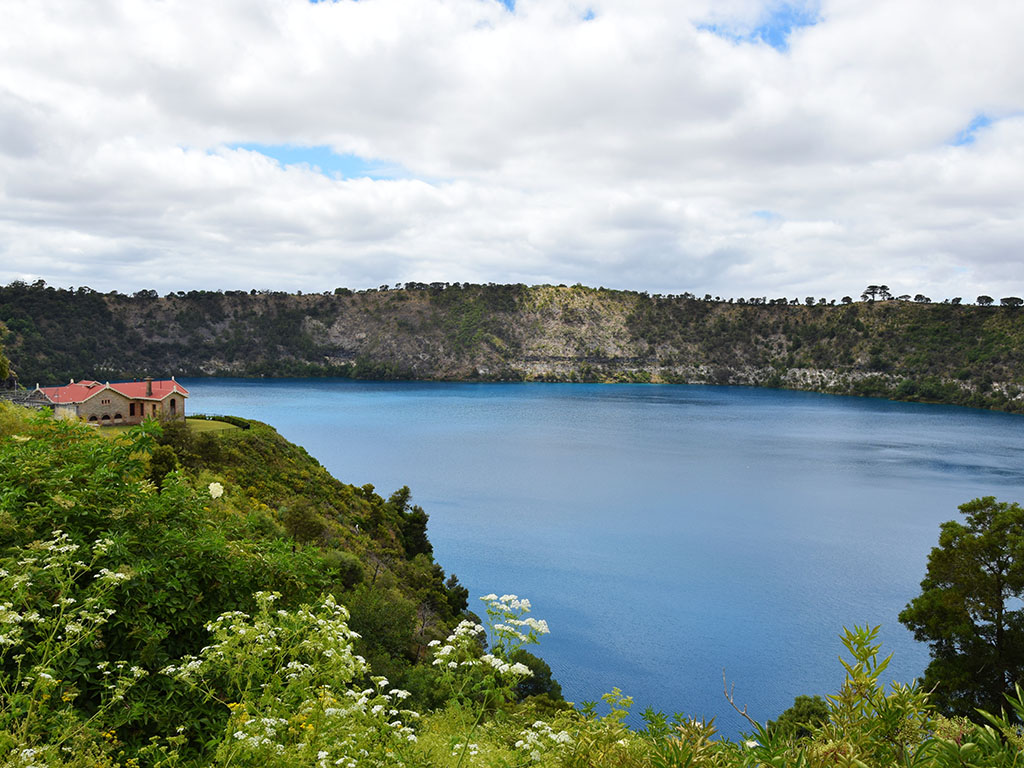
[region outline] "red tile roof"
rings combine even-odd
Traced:
[[[147,386],[150,382],[142,381],[120,382],[101,384],[95,381],[85,380],[58,387],[42,387],[38,389],[53,403],[59,404],[84,402],[99,393],[108,389],[113,390],[131,399],[137,399],[159,401],[173,393],[177,393],[187,397],[189,393],[182,385],[173,380],[152,380],[152,394],[147,396]]]

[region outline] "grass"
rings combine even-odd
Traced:
[[[186,418],[186,422],[190,429],[194,433],[217,432],[231,430],[237,430],[239,427],[225,422],[201,419]],[[120,424],[95,428],[99,433],[107,437],[113,437],[121,434],[130,429],[132,425],[127,425]]]
[[[203,419],[197,419],[187,418],[186,422],[193,433],[211,432],[215,432],[240,429],[236,426],[225,422]]]

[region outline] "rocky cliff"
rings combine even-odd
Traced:
[[[149,375],[315,376],[324,375],[386,379],[608,381],[744,384],[952,403],[1024,411],[1024,311],[1014,308],[886,301],[825,305],[762,300],[720,301],[571,286],[407,284],[403,289],[301,294],[191,291],[159,296],[146,290],[130,296],[14,283],[0,289],[0,319],[9,327],[8,355],[22,382],[57,382],[70,377],[121,378]]]

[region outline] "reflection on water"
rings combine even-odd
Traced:
[[[360,485],[372,482],[384,496],[406,483],[430,516],[430,534],[438,561],[476,594],[511,592],[528,596],[553,630],[540,649],[571,700],[593,700],[617,685],[644,707],[712,717],[729,733],[743,726],[722,698],[722,668],[756,719],[772,719],[798,695],[833,692],[842,679],[837,636],[846,624],[881,624],[885,650],[896,652],[889,674],[908,681],[927,664],[927,652],[897,622],[898,611],[915,595],[940,523],[957,515],[956,506],[983,494],[1013,500],[1024,498],[1023,438],[1020,417],[975,410],[770,390],[694,386],[382,383],[329,380],[189,380],[191,411],[230,413],[266,421],[311,452],[340,479]]]

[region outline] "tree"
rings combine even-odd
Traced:
[[[985,295],[979,295],[976,301],[978,305],[983,306],[990,306],[994,301],[992,297]]]
[[[920,293],[914,296],[914,301],[918,303],[931,303],[931,298],[924,295]]]
[[[1005,307],[1015,308],[1020,306],[1024,303],[1024,299],[1017,297],[1006,297],[1001,299],[1000,300],[1000,304]]]
[[[848,296],[843,296],[841,300],[842,304],[846,305],[852,303],[852,297]]]
[[[873,302],[878,295],[879,291],[879,286],[875,285],[869,285],[861,295],[862,300]]]
[[[803,738],[810,737],[816,728],[828,722],[829,716],[829,710],[826,701],[817,695],[813,696],[800,695],[795,698],[793,705],[782,713],[777,721],[768,721],[766,729],[770,732],[779,732],[791,738]]]
[[[0,321],[0,382],[6,380],[10,374],[8,359],[5,357],[4,352],[3,343],[8,332],[6,326]]]
[[[861,295],[862,300],[874,302],[877,299],[884,300],[888,300],[893,298],[887,285],[869,285]]]
[[[977,707],[998,713],[1005,703],[1004,694],[1012,692],[1015,682],[1024,679],[1024,582],[1024,510],[1015,503],[997,502],[994,497],[984,497],[959,506],[967,522],[950,521],[942,524],[938,546],[931,550],[921,594],[912,600],[900,614],[900,621],[913,631],[917,640],[930,643],[932,660],[924,673],[924,688],[934,688],[934,702],[954,714],[973,715]]]

